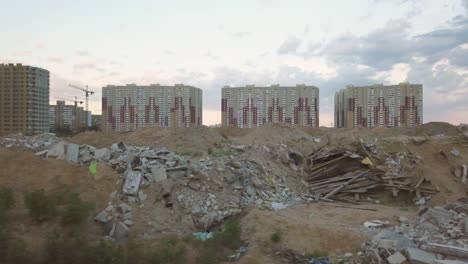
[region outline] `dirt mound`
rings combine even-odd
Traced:
[[[139,130],[131,132],[110,132],[106,133],[102,132],[88,132],[79,134],[71,138],[66,139],[67,141],[78,144],[89,144],[99,148],[108,147],[114,143],[119,142],[123,142],[131,145],[142,146],[165,147],[173,151],[180,152],[206,152],[208,148],[225,139],[221,135],[218,130],[206,127],[197,127],[193,128],[151,128]]]
[[[237,141],[241,144],[259,145],[276,144],[283,144],[288,145],[292,143],[293,144],[297,142],[305,141],[314,142],[314,137],[299,128],[287,126],[287,125],[274,124],[272,125],[267,125],[257,128],[249,129],[247,134],[236,137],[236,141]]]
[[[422,135],[434,136],[443,134],[447,136],[456,136],[458,133],[458,127],[444,122],[431,122],[422,125],[414,130],[418,133]]]
[[[378,230],[371,231],[367,233],[362,233],[362,223],[370,219],[377,219],[388,221],[393,225],[400,216],[407,217],[415,213],[411,211],[400,211],[399,208],[379,205],[366,205],[361,207],[369,210],[346,208],[339,208],[340,204],[312,204],[283,210],[277,212],[265,211],[254,209],[247,214],[242,220],[243,231],[245,239],[250,243],[251,250],[240,263],[251,263],[248,255],[257,256],[262,255],[261,251],[269,248],[273,252],[279,250],[279,245],[273,244],[270,238],[273,233],[281,233],[281,247],[294,249],[303,254],[311,254],[318,251],[323,252],[332,257],[346,253],[357,251],[362,243],[374,235]]]

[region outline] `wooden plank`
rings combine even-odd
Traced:
[[[416,183],[415,188],[418,188],[422,183],[425,179],[425,177],[421,177],[417,184]]]
[[[398,190],[396,188],[392,188],[392,193],[393,197],[397,197],[398,195]],[[393,186],[394,185],[392,179],[390,179],[389,182],[389,184]]]
[[[343,184],[339,186],[329,193],[322,198],[327,199],[332,196],[338,192],[343,188],[346,186]]]

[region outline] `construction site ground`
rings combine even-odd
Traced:
[[[452,174],[455,167],[468,162],[468,141],[456,126],[444,123],[429,123],[414,129],[379,128],[373,129],[340,129],[328,128],[304,129],[278,125],[273,125],[252,129],[211,128],[207,127],[180,129],[145,129],[132,132],[87,132],[63,139],[67,142],[90,145],[99,148],[108,148],[114,143],[123,142],[128,145],[141,146],[163,147],[193,161],[216,155],[232,155],[222,150],[231,145],[251,146],[253,151],[244,153],[265,164],[275,162],[258,150],[262,146],[283,144],[307,157],[327,142],[331,146],[344,146],[360,140],[372,141],[386,152],[409,152],[419,157],[421,162],[411,173],[414,177],[423,176],[438,190],[427,203],[432,206],[447,204],[465,196],[468,187]],[[365,242],[379,231],[363,229],[363,222],[371,220],[389,221],[389,225],[396,225],[400,217],[414,218],[419,208],[412,199],[405,196],[393,197],[387,193],[369,195],[371,199],[353,203],[322,201],[296,205],[280,210],[269,210],[252,206],[244,209],[241,215],[242,237],[250,249],[237,263],[286,263],[284,259],[277,257],[274,253],[288,248],[299,254],[310,254],[314,252],[325,252],[332,258],[350,252],[356,253]],[[120,188],[119,174],[105,163],[98,163],[98,175],[91,174],[86,165],[68,163],[62,160],[45,159],[26,149],[10,149],[0,148],[0,185],[14,188],[17,204],[9,214],[13,232],[25,241],[31,250],[40,252],[49,234],[61,228],[58,220],[39,224],[32,221],[23,203],[22,195],[33,190],[44,189],[51,193],[75,192],[93,205],[93,211],[82,231],[97,239],[101,236],[100,226],[93,221],[93,217],[114,199],[111,194]],[[158,185],[144,190],[148,197],[143,207],[135,207],[133,214],[134,225],[130,232],[142,239],[151,240],[170,233],[188,237],[197,230],[188,213],[181,209],[170,209],[158,202]],[[302,175],[294,175],[295,169],[283,172],[290,176],[288,185],[303,191],[307,189],[301,179],[307,174],[300,169]],[[440,152],[450,153],[455,147],[463,159],[451,156],[443,157]],[[281,234],[281,243],[273,243],[270,238],[275,231]],[[424,137],[424,143],[414,142],[414,137]]]

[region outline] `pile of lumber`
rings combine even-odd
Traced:
[[[389,170],[380,160],[373,156],[366,150],[364,146],[361,146],[360,151],[323,151],[316,153],[310,155],[308,161],[308,174],[305,179],[308,184],[309,189],[316,200],[332,201],[335,200],[343,200],[347,196],[353,196],[357,201],[362,195],[372,191],[375,193],[384,190],[392,191],[393,196],[398,196],[399,191],[405,191],[416,194],[417,199],[437,192],[428,181],[423,177],[416,178]]]

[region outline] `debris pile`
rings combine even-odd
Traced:
[[[0,147],[7,148],[14,148],[25,149],[40,150],[48,148],[60,140],[54,133],[48,133],[40,134],[32,136],[28,136],[18,133],[19,134],[14,134],[7,137],[0,138]]]
[[[383,230],[370,241],[366,242],[363,252],[357,254],[362,256],[362,260],[354,263],[389,263],[393,264],[410,263],[452,263],[448,260],[461,260],[466,261],[468,258],[468,198],[463,198],[445,207],[425,207],[419,210],[417,219],[409,220],[400,216],[400,225],[390,229]],[[458,263],[467,263],[465,262],[455,262]]]
[[[408,174],[407,171],[412,169],[415,165],[420,162],[420,158],[407,152],[395,153],[386,153],[378,150],[375,144],[365,144],[361,141],[358,147],[351,149],[336,149],[326,150],[323,148],[309,156],[308,163],[308,174],[305,180],[308,182],[310,190],[316,200],[332,201],[337,200],[349,201],[349,196],[354,196],[355,201],[361,199],[361,196],[371,191],[386,190],[390,191],[396,197],[400,191],[406,191],[414,194],[419,199],[429,198],[431,194],[438,192],[424,176],[416,177]]]

